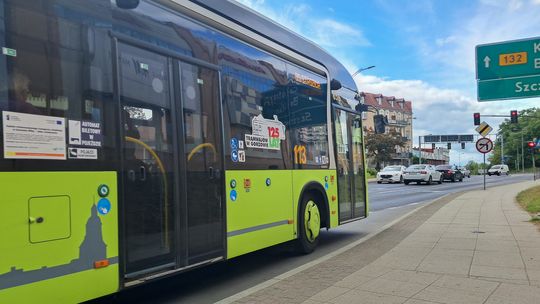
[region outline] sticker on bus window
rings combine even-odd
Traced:
[[[244,162],[246,161],[245,152],[244,150],[239,150],[238,153],[238,161],[240,162]]]
[[[61,117],[27,114],[23,113],[2,111],[4,159],[39,159],[66,160],[66,134],[65,119]]]
[[[68,124],[69,136],[69,144],[73,145],[89,147],[102,147],[102,135],[101,124],[100,122],[86,121],[73,120],[69,120]]]
[[[245,134],[245,146],[248,148],[254,148],[276,150],[280,150],[281,144],[281,140],[286,140],[285,133],[285,125],[279,121],[277,116],[274,115],[273,119],[266,119],[260,114],[252,118],[252,134]]]
[[[98,159],[98,150],[96,149],[82,148],[70,148],[72,147],[68,148],[68,157],[71,159]]]

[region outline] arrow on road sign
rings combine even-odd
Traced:
[[[480,138],[476,143],[476,148],[478,152],[485,154],[491,152],[494,146],[492,141],[488,138]]]
[[[485,68],[489,68],[490,62],[491,61],[490,57],[486,56],[483,60],[485,64]]]

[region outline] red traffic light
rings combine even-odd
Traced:
[[[473,115],[474,121],[474,125],[480,125],[480,113],[474,113]]]
[[[537,145],[533,142],[529,142],[527,143],[528,147],[533,148]]]
[[[511,118],[511,123],[518,123],[518,111],[516,110],[511,110],[510,114]]]

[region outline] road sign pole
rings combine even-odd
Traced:
[[[486,155],[484,152],[483,157],[484,170],[483,183],[483,190],[486,190]]]

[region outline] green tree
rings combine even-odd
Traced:
[[[533,138],[540,137],[540,108],[531,108],[520,111],[519,114],[518,124],[513,124],[507,119],[499,125],[499,133],[504,137],[504,149],[505,163],[512,169],[517,169],[516,165],[519,161],[519,166],[521,166],[522,149],[524,152],[525,167],[528,168],[532,167],[532,161],[531,152],[526,143],[533,140]],[[496,140],[494,150],[489,159],[491,165],[498,164],[501,162],[501,140]],[[538,162],[538,157],[535,161]]]
[[[399,147],[403,147],[405,143],[403,139],[398,133],[394,132],[381,134],[376,134],[371,132],[366,134],[366,148],[368,156],[373,159],[376,164],[376,169],[379,170],[381,169],[381,164],[389,161],[393,159],[393,154],[397,153],[396,148]]]

